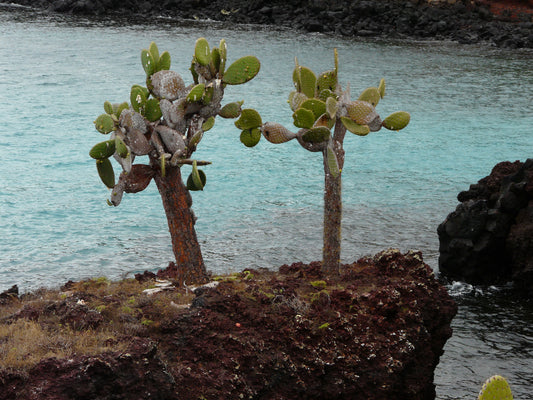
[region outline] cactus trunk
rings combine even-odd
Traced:
[[[182,180],[180,167],[167,166],[164,177],[160,172],[156,173],[154,178],[161,196],[168,223],[178,274],[177,278],[183,281],[187,284],[196,283],[206,283],[208,279],[201,251],[194,228],[195,222],[195,217],[191,208],[192,204],[192,200],[190,194]],[[159,159],[151,159],[152,166],[155,170],[159,170]]]
[[[324,203],[324,226],[322,270],[329,274],[338,275],[340,271],[341,241],[342,201],[341,193],[342,185],[342,170],[344,162],[344,152],[343,145],[346,129],[341,122],[337,120],[334,133],[332,140],[334,150],[336,154],[340,172],[335,178],[330,172],[330,168],[327,159],[327,154],[324,150],[324,164],[325,180]]]

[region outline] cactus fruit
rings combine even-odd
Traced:
[[[341,117],[341,121],[346,129],[351,132],[357,135],[362,136],[366,136],[370,131],[370,129],[368,125],[361,125],[356,123],[356,122],[349,118],[345,117]]]
[[[337,158],[335,152],[329,144],[326,149],[326,158],[329,171],[329,172],[333,178],[336,178],[340,175],[340,171]]]
[[[203,97],[205,89],[205,84],[201,83],[203,84],[198,84],[193,87],[190,91],[186,98],[188,102],[192,103],[200,101]]]
[[[293,71],[293,81],[298,92],[305,94],[309,98],[315,97],[316,85],[317,80],[316,76],[313,71],[306,67],[296,65]]]
[[[155,71],[156,73],[156,66],[157,66],[153,56],[150,52],[149,50],[143,49],[141,52],[141,59],[142,65],[147,77],[151,76]]]
[[[184,82],[181,76],[176,72],[168,70],[163,70],[152,75],[151,80],[151,90],[155,97],[162,99],[167,99],[171,101],[175,100],[182,95],[185,88]]]
[[[97,169],[99,176],[104,184],[109,188],[113,188],[115,185],[115,178],[113,168],[111,163],[109,159],[105,158],[106,159],[100,159],[96,160]]]
[[[383,98],[385,97],[385,93],[386,85],[385,80],[386,79],[382,78],[378,86],[378,90],[380,94],[380,97]]]
[[[260,69],[260,61],[254,56],[246,56],[239,59],[232,63],[224,73],[222,80],[225,83],[231,85],[236,85],[245,83],[254,78],[258,73]]]
[[[90,157],[98,160],[105,159],[109,157],[115,153],[116,147],[115,143],[115,139],[111,139],[97,144],[93,146],[89,153]]]
[[[212,128],[214,126],[215,122],[215,117],[211,116],[202,124],[202,129],[205,133],[206,132]]]
[[[381,98],[381,95],[379,89],[375,87],[369,87],[362,92],[358,99],[358,100],[365,101],[371,104],[375,107],[377,106]]]
[[[315,127],[308,130],[302,135],[302,140],[309,143],[318,143],[323,142],[329,139],[330,135],[330,131],[327,127],[321,126],[317,127]]]
[[[410,114],[406,112],[402,111],[398,111],[388,116],[382,123],[383,127],[384,127],[390,130],[394,130],[398,131],[406,127],[410,121]]]
[[[169,70],[171,66],[171,57],[169,52],[168,51],[164,51],[160,56],[159,60],[157,64],[157,71]]]
[[[314,124],[315,120],[315,116],[312,111],[302,107],[296,110],[293,114],[293,123],[296,127],[303,128],[311,128]]]
[[[510,387],[505,378],[499,375],[495,375],[488,379],[484,384],[478,396],[478,400],[513,400],[513,396]]]
[[[222,107],[218,115],[219,115],[224,118],[236,118],[240,116],[242,110],[241,107],[243,103],[243,101],[238,101],[240,102],[235,102],[229,103]]]
[[[95,121],[94,120],[95,127],[100,133],[107,134],[114,130],[115,128],[115,123],[112,117],[108,114],[102,114],[98,117],[97,117]]]
[[[247,147],[253,147],[259,143],[261,136],[261,130],[257,127],[255,127],[250,129],[246,129],[242,131],[240,137],[240,141]]]
[[[162,113],[159,105],[159,101],[154,98],[152,98],[147,100],[145,105],[144,108],[144,115],[145,117],[148,121],[153,122],[157,121],[162,117]]]
[[[256,128],[260,127],[262,125],[262,121],[261,117],[257,111],[253,109],[243,109],[240,116],[238,120],[234,123],[237,128],[243,130],[249,129]]]
[[[211,54],[208,42],[204,37],[197,39],[195,46],[195,55],[196,63],[197,61],[200,65],[205,66],[209,65],[209,64],[211,60]]]
[[[271,122],[267,122],[261,126],[261,132],[264,137],[270,142],[276,144],[283,143],[291,140],[297,137],[297,135],[284,127],[283,125],[276,123]]]
[[[349,103],[346,107],[348,116],[354,121],[358,124],[365,125],[371,122],[377,115],[374,107],[369,103],[365,101],[357,100]]]

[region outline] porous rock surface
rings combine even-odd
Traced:
[[[275,0],[267,2],[255,0],[165,0],[157,2],[142,0],[1,0],[5,3],[15,3],[48,10],[53,12],[112,17],[117,15],[138,16],[154,23],[153,17],[163,16],[176,21],[197,19],[217,21],[233,24],[266,24],[304,31],[329,33],[353,37],[377,37],[452,40],[467,43],[487,42],[497,46],[513,48],[533,48],[533,7],[530,0],[414,0],[410,1],[396,0]]]
[[[148,337],[122,338],[131,341],[128,350],[91,356],[80,355],[68,359],[45,359],[24,375],[0,370],[0,399],[101,399],[269,399],[397,399],[422,400],[435,398],[433,375],[446,341],[451,335],[450,322],[457,310],[456,305],[418,252],[402,253],[396,250],[389,250],[342,267],[341,279],[322,275],[320,263],[283,265],[277,273],[267,274],[251,270],[241,274],[239,279],[226,279],[207,289],[198,291],[191,305],[176,318],[159,321],[159,328]]]
[[[438,227],[440,246],[439,271],[449,279],[462,280],[476,284],[496,284],[514,281],[516,286],[533,293],[533,159],[529,159],[525,162],[501,162],[493,168],[491,174],[458,195],[459,205]]]

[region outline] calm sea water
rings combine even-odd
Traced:
[[[533,142],[533,88],[532,53],[436,42],[363,41],[275,30],[254,26],[230,27],[211,22],[92,20],[44,15],[27,9],[0,7],[0,221],[0,291],[16,283],[24,291],[43,286],[56,287],[68,280],[105,275],[116,280],[140,271],[164,268],[173,257],[163,209],[154,184],[140,194],[126,195],[118,209],[105,205],[109,193],[101,183],[87,151],[104,137],[94,130],[92,120],[103,111],[103,101],[127,101],[131,85],[145,81],[139,54],[153,40],[172,55],[172,68],[191,81],[188,70],[196,37],[205,36],[213,45],[226,38],[230,61],[247,54],[257,55],[263,64],[259,76],[246,85],[227,88],[226,101],[245,100],[245,106],[259,109],[264,119],[292,125],[291,113],[285,100],[292,87],[291,75],[296,55],[301,63],[318,72],[333,68],[333,48],[339,49],[340,81],[351,86],[354,95],[386,78],[389,94],[377,107],[383,116],[400,109],[412,113],[411,125],[400,133],[382,131],[363,138],[350,135],[345,142],[346,160],[343,176],[343,261],[349,262],[388,247],[423,250],[426,261],[437,270],[438,254],[437,225],[457,206],[456,194],[489,173],[495,162],[531,158]],[[286,262],[319,260],[321,256],[321,239],[323,178],[320,155],[305,152],[296,142],[276,146],[263,141],[254,149],[244,148],[231,121],[219,120],[201,143],[196,157],[214,162],[205,169],[208,181],[205,191],[193,195],[198,235],[208,269],[218,273],[253,267],[276,267]],[[435,374],[439,399],[474,398],[484,380],[497,372],[508,377],[517,399],[529,399],[533,378],[533,304],[509,297],[505,288],[475,288],[459,283],[449,288],[461,307],[454,324],[454,334]]]

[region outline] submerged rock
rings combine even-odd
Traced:
[[[114,339],[130,342],[128,350],[91,356],[77,356],[70,359],[45,359],[24,375],[0,370],[0,399],[97,399],[249,399],[396,399],[427,400],[436,398],[433,374],[446,341],[451,335],[450,323],[457,310],[456,305],[418,252],[401,253],[397,250],[388,250],[343,266],[340,277],[323,275],[320,263],[283,265],[279,272],[250,270],[217,279],[219,285],[206,285],[196,292],[190,308],[174,309],[172,318],[163,316],[143,332],[143,337],[126,336]],[[148,303],[172,302],[166,293],[159,293],[139,302],[146,313]]]
[[[488,284],[503,283],[513,280],[517,286],[533,292],[533,158],[523,163],[519,161],[498,163],[493,169],[490,175],[482,179],[476,184],[471,185],[469,190],[459,193],[458,199],[461,203],[457,207],[438,227],[440,246],[439,268],[441,273],[450,279],[461,280],[476,284]]]

